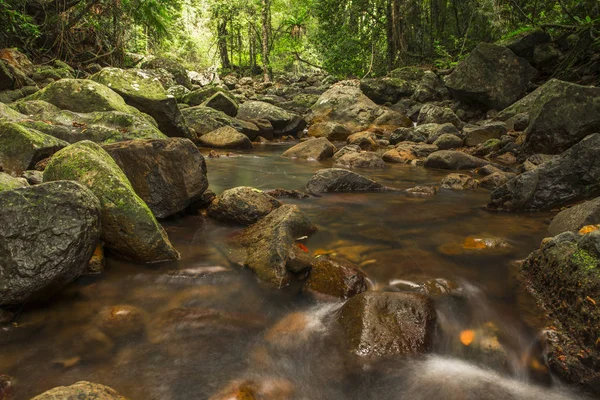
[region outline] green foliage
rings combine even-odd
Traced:
[[[0,0],[0,47],[25,47],[30,43],[39,37],[40,33],[39,27],[34,22],[32,17],[24,12],[25,1],[5,0]]]

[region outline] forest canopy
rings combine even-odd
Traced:
[[[399,66],[414,64],[432,64],[440,68],[451,67],[469,52],[479,42],[492,42],[538,27],[558,35],[579,32],[589,35],[593,46],[599,46],[600,3],[596,0],[218,0],[0,0],[0,47],[16,47],[38,60],[59,59],[76,63],[96,63],[126,67],[136,57],[147,55],[165,55],[179,60],[190,68],[198,69],[215,66],[225,71],[235,70],[269,74],[273,72],[315,68],[340,76],[380,76]]]

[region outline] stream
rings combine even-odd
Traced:
[[[483,208],[490,198],[488,190],[463,191],[442,190],[434,196],[421,197],[395,193],[348,193],[281,201],[296,204],[320,229],[305,243],[312,254],[333,254],[359,264],[370,280],[373,290],[427,290],[436,302],[440,334],[432,355],[379,361],[359,359],[345,350],[332,317],[342,303],[326,301],[291,291],[273,291],[260,284],[251,273],[228,264],[225,240],[241,228],[196,214],[162,222],[173,244],[182,253],[180,262],[142,266],[107,258],[107,270],[101,275],[81,278],[44,306],[26,307],[18,313],[16,325],[0,333],[0,372],[16,378],[14,400],[28,399],[51,388],[85,380],[110,386],[129,399],[208,399],[237,382],[254,382],[266,399],[572,399],[585,398],[560,385],[544,368],[536,338],[547,323],[532,298],[517,283],[514,263],[538,247],[551,217],[549,213],[490,213]],[[279,157],[289,145],[268,144],[249,152],[236,152],[230,157],[207,159],[209,186],[216,194],[235,186],[252,186],[262,190],[281,188],[302,190],[307,180],[319,169],[331,167],[332,162],[301,162]],[[384,170],[356,171],[398,189],[437,184],[448,173],[407,165],[394,165]],[[107,307],[114,314],[134,307],[136,317],[111,340],[97,328]],[[502,238],[504,246],[486,249],[466,249],[469,238]]]

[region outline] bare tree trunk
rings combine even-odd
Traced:
[[[231,65],[228,53],[227,38],[228,34],[227,29],[227,20],[223,19],[219,19],[218,17],[217,36],[217,43],[222,66],[222,68],[226,69],[230,69]]]
[[[270,82],[271,78],[270,77],[269,48],[269,24],[270,4],[270,0],[262,0],[262,8],[261,12],[262,20],[262,50],[263,68],[264,82]]]

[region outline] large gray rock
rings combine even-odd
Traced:
[[[446,85],[452,94],[458,99],[462,101],[491,109],[501,110],[515,102],[524,94],[531,79],[536,75],[536,71],[526,60],[516,56],[512,51],[505,47],[486,43],[480,43],[465,60],[460,63],[457,67],[445,80]]]
[[[387,167],[385,163],[380,155],[374,152],[352,152],[344,155],[336,160],[335,166],[342,166],[348,168],[361,168],[378,169],[382,169]]]
[[[205,134],[225,126],[229,126],[249,137],[253,141],[259,134],[266,138],[272,138],[273,134],[267,135],[260,129],[255,124],[237,119],[229,116],[222,112],[209,107],[200,106],[183,109],[182,113],[190,129],[199,137]]]
[[[110,387],[90,382],[81,381],[69,386],[63,386],[54,388],[35,397],[31,400],[115,400],[128,400]]]
[[[255,188],[249,187],[237,187],[225,191],[214,199],[208,209],[208,214],[213,218],[226,221],[231,221],[246,225],[254,224],[277,208],[283,204],[278,200],[263,192]]]
[[[579,231],[583,226],[600,224],[600,197],[572,207],[562,211],[555,216],[548,228],[549,233],[554,236],[567,231]]]
[[[161,131],[169,136],[193,138],[177,105],[176,99],[167,95],[167,92],[159,81],[151,77],[148,73],[143,70],[124,70],[117,68],[104,68],[103,70],[93,75],[90,79],[105,85],[109,87],[123,97],[126,103],[151,116],[156,120]]]
[[[60,181],[0,192],[0,306],[14,305],[42,299],[60,289],[84,273],[100,237],[100,203],[91,191],[79,183],[68,181]]]
[[[301,272],[298,268],[298,261],[303,252],[297,245],[298,238],[310,235],[315,232],[316,228],[306,216],[294,205],[284,205],[274,210],[268,215],[244,230],[240,236],[234,239],[234,246],[241,247],[243,256],[240,262],[255,273],[258,278],[270,286],[277,288],[284,288],[290,284],[293,277],[292,272]],[[310,269],[311,263],[305,264],[305,269]]]
[[[156,262],[176,260],[180,256],[170,242],[166,233],[143,200],[135,192],[126,176],[108,153],[95,143],[88,141],[83,141],[62,149],[52,157],[44,172],[44,181],[69,180],[78,181],[90,189],[100,201],[101,209],[102,237],[105,247],[118,257],[128,260],[140,262]]]
[[[514,52],[518,57],[524,58],[530,62],[532,61],[535,48],[540,45],[551,41],[551,36],[540,28],[526,31],[503,40],[496,44],[505,46]]]
[[[490,208],[504,210],[547,210],[581,200],[597,196],[600,192],[600,165],[596,162],[600,156],[600,134],[592,134],[556,158],[546,162],[533,169],[518,176],[493,192],[491,198]]]
[[[312,139],[300,143],[290,148],[282,154],[283,157],[313,160],[324,160],[332,157],[337,150],[335,146],[325,137],[318,138]]]
[[[35,130],[26,128],[16,123],[0,121],[0,168],[8,173],[19,174],[28,169],[32,169],[37,162],[52,155],[54,153],[64,147],[68,146],[68,143]]]
[[[279,107],[265,102],[257,101],[247,101],[240,105],[237,114],[238,119],[250,120],[263,119],[268,120],[273,126],[275,136],[294,135],[303,130],[306,126],[306,121],[298,115],[287,111]]]
[[[319,170],[314,176],[310,178],[306,185],[307,192],[315,194],[333,192],[376,192],[389,190],[388,188],[375,181],[351,171],[344,169],[334,168]]]
[[[429,298],[423,295],[412,293],[378,292],[366,292],[353,297],[345,303],[338,314],[337,319],[343,330],[348,344],[351,351],[360,356],[367,357],[387,357],[397,355],[409,355],[425,353],[431,350],[436,328],[436,313],[433,301]]]
[[[477,126],[476,126],[467,126],[463,129],[463,133],[465,136],[465,142],[467,146],[471,146],[473,147],[486,142],[487,140],[494,139],[499,139],[509,131],[503,122],[492,122]]]
[[[235,100],[231,97],[222,92],[217,92],[209,98],[201,105],[212,108],[222,112],[231,117],[235,117],[237,114],[239,106]]]
[[[369,98],[377,104],[395,103],[404,97],[410,97],[414,92],[415,88],[413,84],[405,80],[394,78],[389,78],[375,78],[363,79],[360,83],[360,90]]]
[[[203,146],[214,148],[227,149],[251,149],[253,146],[249,138],[235,129],[229,126],[224,126],[211,132],[205,134],[198,138],[198,143]]]
[[[464,153],[459,151],[445,150],[437,151],[429,155],[425,161],[425,167],[437,169],[458,170],[464,170],[482,167],[490,163],[484,160]]]
[[[188,89],[192,89],[192,83],[190,79],[186,70],[181,63],[175,60],[163,57],[156,57],[156,58],[146,61],[141,64],[141,67],[145,69],[163,69],[169,72],[174,78],[176,83],[185,87]]]
[[[203,193],[208,187],[208,182],[206,174],[206,164],[204,158],[198,149],[190,140],[182,138],[128,141],[104,146],[106,150],[126,175],[137,195],[142,198],[157,218],[165,218],[184,211],[187,207],[201,199]]]
[[[450,108],[437,106],[433,104],[427,104],[421,108],[418,119],[418,124],[429,124],[433,123],[438,124],[443,124],[450,123],[456,127],[457,129],[461,129],[463,125],[462,121],[458,117]]]

